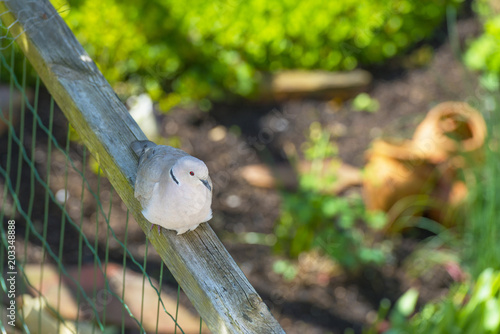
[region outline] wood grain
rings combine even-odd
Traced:
[[[140,205],[133,195],[133,188],[138,160],[128,146],[132,141],[147,139],[99,70],[48,0],[17,0],[12,1],[0,1],[1,19],[12,35],[33,66],[63,112],[107,175],[110,181],[145,233],[149,233],[150,224],[140,213]],[[285,333],[208,224],[203,224],[194,231],[177,237],[173,231],[163,230],[162,236],[151,232],[151,242],[213,333]]]

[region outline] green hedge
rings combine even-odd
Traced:
[[[173,105],[194,100],[208,103],[208,99],[221,99],[230,95],[250,97],[255,90],[259,72],[299,68],[304,69],[349,70],[361,65],[381,62],[403,51],[415,43],[431,35],[436,26],[443,20],[447,5],[457,6],[461,0],[354,0],[334,1],[314,0],[304,1],[294,0],[200,1],[150,0],[146,1],[128,0],[85,0],[71,1],[71,7],[63,0],[53,0],[54,5],[61,10],[62,15],[117,91],[125,95],[146,89],[166,109]]]

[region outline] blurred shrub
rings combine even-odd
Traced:
[[[473,334],[479,333],[486,334],[500,333],[500,272],[490,268],[483,271],[472,288],[466,283],[453,288],[445,299],[439,302],[426,304],[422,310],[409,319],[414,310],[416,303],[416,291],[411,289],[401,297],[390,314],[390,329],[383,333],[390,334],[446,334],[450,333]],[[376,333],[375,328],[364,333]]]
[[[381,62],[399,53],[415,43],[429,36],[444,17],[447,5],[457,6],[462,0],[352,0],[336,1],[260,0],[238,1],[234,0],[190,1],[188,5],[184,2],[172,0],[98,0],[52,0],[90,55],[96,61],[106,77],[120,94],[136,94],[145,89],[165,109],[182,102],[201,101],[201,107],[210,108],[209,99],[220,99],[229,95],[251,96],[259,79],[258,72],[300,68],[305,69],[350,70],[361,64],[371,64]]]
[[[362,200],[359,196],[341,197],[325,193],[325,189],[331,187],[336,178],[336,170],[332,169],[322,172],[325,161],[335,159],[337,154],[337,149],[330,141],[329,134],[321,128],[320,124],[316,122],[311,125],[308,141],[303,146],[303,152],[306,159],[312,162],[310,171],[299,175],[299,190],[293,193],[283,192],[282,197],[281,216],[275,227],[275,233],[277,238],[276,249],[292,257],[296,257],[301,253],[317,247],[348,269],[354,269],[360,265],[369,263],[382,264],[385,260],[388,249],[374,240],[376,233],[373,232],[385,226],[385,216],[381,214],[370,213],[365,210]]]
[[[474,9],[483,21],[484,33],[471,43],[464,57],[465,62],[471,69],[478,70],[489,73],[489,78],[494,77],[497,87],[500,74],[500,13],[494,11],[490,4],[490,0],[476,0],[474,3]]]

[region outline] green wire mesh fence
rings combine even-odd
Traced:
[[[0,50],[0,219],[1,223],[0,266],[2,273],[0,284],[0,329],[2,333],[194,333],[207,332],[201,320],[189,307],[183,307],[180,302],[187,300],[182,294],[179,287],[139,228],[95,161],[90,155],[42,85],[27,61],[16,49],[13,37],[8,37],[6,27],[1,27]]]

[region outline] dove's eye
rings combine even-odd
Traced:
[[[196,174],[192,171],[191,171],[188,173],[192,176],[193,176]]]

